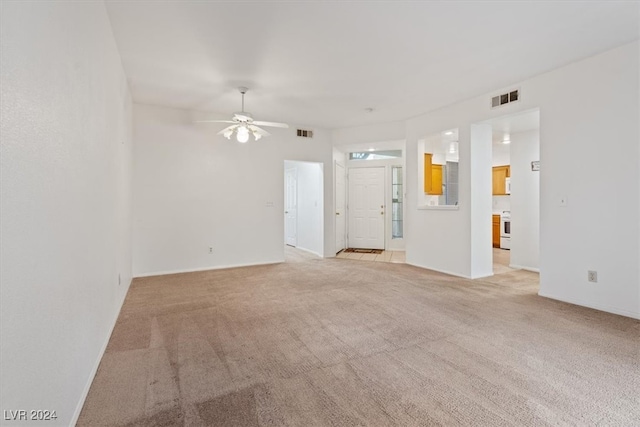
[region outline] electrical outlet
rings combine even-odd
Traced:
[[[213,254],[213,247],[209,247],[209,254]]]
[[[588,271],[588,281],[590,282],[597,283],[597,271],[590,271],[592,270]]]

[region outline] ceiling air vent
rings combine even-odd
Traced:
[[[311,130],[307,130],[297,129],[297,135],[298,137],[311,138],[313,137],[313,131]]]
[[[491,108],[495,108],[509,103],[514,102],[519,100],[519,90],[514,90],[507,93],[492,97],[491,100]]]

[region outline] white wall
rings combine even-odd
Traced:
[[[540,171],[531,171],[531,162],[540,159],[539,138],[539,130],[511,134],[511,178],[512,192],[511,196],[501,196],[511,198],[511,242],[510,265],[516,268],[523,268],[535,271],[539,271],[539,255],[540,245],[539,241],[540,227]]]
[[[492,236],[492,230],[490,226],[492,222],[491,211],[492,200],[489,196],[492,192],[492,171],[491,167],[492,157],[492,129],[490,124],[472,124],[470,131],[470,175],[472,186],[470,202],[471,214],[471,240],[470,244],[471,256],[470,276],[475,278],[493,275]]]
[[[540,179],[541,229],[540,245],[541,295],[640,318],[638,259],[639,252],[640,205],[638,197],[640,182],[638,155],[640,135],[638,123],[639,105],[639,43],[635,42],[540,77],[535,84],[539,92],[541,117],[540,143],[541,165]],[[598,284],[587,282],[587,270],[598,270]],[[567,207],[560,206],[559,199],[565,195],[568,199]],[[603,194],[607,203],[602,202]]]
[[[501,144],[492,144],[492,166],[497,166],[510,165],[511,159],[511,144],[505,144],[499,143]]]
[[[493,196],[492,199],[493,199],[492,210],[494,213],[498,214],[503,211],[511,211],[511,195],[502,195],[500,196]]]
[[[408,219],[406,238],[408,263],[464,276],[471,277],[471,260],[469,256],[471,212],[469,195],[474,185],[470,178],[469,152],[469,126],[474,123],[539,107],[541,116],[540,147],[540,245],[541,295],[629,316],[640,317],[638,256],[639,252],[639,144],[638,113],[639,92],[638,41],[496,91],[519,86],[522,96],[519,102],[491,110],[488,94],[407,121],[407,154],[416,153],[418,138],[446,129],[460,127],[460,210],[454,211],[417,210],[416,205],[419,181],[417,159],[407,159]],[[587,283],[587,270],[598,270],[599,284]],[[560,196],[568,196],[568,207],[559,206]],[[609,161],[613,152],[626,155]],[[602,203],[599,195],[607,195],[608,203]],[[603,151],[603,145],[607,146],[608,156]]]
[[[357,144],[385,141],[404,141],[405,133],[405,127],[404,122],[390,122],[366,126],[338,129],[333,130],[331,134],[332,143],[339,147]],[[387,145],[375,145],[380,149],[387,148]]]
[[[406,184],[407,196],[405,200],[405,239],[407,263],[465,277],[471,277],[471,236],[470,199],[471,182],[470,169],[470,125],[457,119],[455,112],[440,110],[428,116],[422,116],[406,121]],[[445,209],[419,209],[418,206],[424,203],[423,178],[422,172],[424,169],[422,156],[417,155],[419,141],[430,135],[434,135],[446,130],[458,128],[459,174],[459,206]]]
[[[134,109],[134,227],[133,260],[135,276],[284,261],[284,222],[283,218],[284,190],[283,165],[284,159],[323,163],[324,256],[334,256],[335,241],[333,212],[333,152],[328,132],[314,128],[314,139],[299,138],[295,134],[295,127],[288,129],[270,128],[272,136],[244,144],[216,135],[220,127],[213,124],[194,124],[193,120],[208,117],[198,112],[135,104]]]
[[[297,172],[297,243],[296,247],[318,255],[323,257],[323,169],[321,164],[317,163],[285,161],[285,168],[296,168]]]
[[[3,2],[1,21],[2,70],[1,75],[1,303],[1,410],[35,409],[56,410],[58,419],[52,425],[71,425],[77,417],[111,332],[131,279],[131,102],[127,84],[104,5],[99,2]]]

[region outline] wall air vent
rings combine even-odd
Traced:
[[[514,102],[519,100],[519,90],[514,90],[507,93],[495,96],[491,98],[491,108],[495,108],[509,103]]]
[[[311,130],[307,130],[297,129],[297,135],[298,137],[311,138],[313,137],[313,131]]]

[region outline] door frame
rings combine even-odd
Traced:
[[[346,238],[346,247],[352,247],[350,240],[350,235],[351,231],[349,226],[351,213],[350,202],[351,197],[350,190],[350,174],[352,169],[364,169],[381,168],[383,171],[383,181],[382,185],[383,189],[383,207],[384,217],[382,223],[383,228],[382,235],[383,245],[382,249],[386,251],[387,245],[387,232],[389,227],[387,223],[388,217],[387,213],[388,206],[387,199],[390,192],[387,187],[388,176],[390,169],[384,165],[379,165],[365,164],[367,165],[349,166],[346,171],[346,180],[345,184],[346,188],[346,197],[347,201],[346,208],[347,213],[346,226],[347,231]]]
[[[348,200],[347,193],[347,188],[348,184],[347,179],[347,170],[344,165],[336,160],[334,163],[334,195],[335,217],[334,223],[335,231],[335,250],[336,254],[348,247],[347,232],[348,224],[347,201]],[[337,216],[341,214],[338,210],[338,195],[337,186],[338,188],[337,179],[339,172],[340,174],[339,168],[341,168],[341,174],[343,178],[343,205],[342,220],[344,221],[344,225],[341,230],[339,229]],[[339,243],[338,235],[340,231],[342,235],[341,239],[344,243],[342,248],[339,248],[338,241]]]
[[[298,226],[297,209],[298,188],[297,179],[298,171],[296,166],[288,167],[285,166],[284,173],[285,186],[284,215],[284,244],[290,246],[297,247],[297,230]],[[289,219],[288,217],[289,213],[287,209],[288,209],[288,201],[287,176],[291,171],[295,172],[293,174],[295,182],[295,196],[294,196],[296,200],[295,205],[296,205],[294,238],[295,241],[294,244],[289,244],[287,232],[288,230],[287,224]]]

